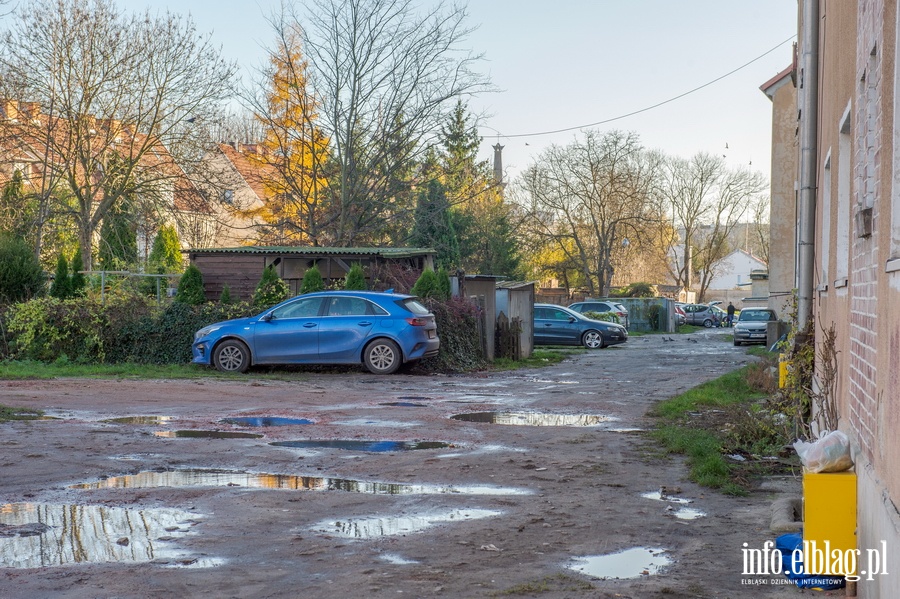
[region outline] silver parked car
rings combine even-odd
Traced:
[[[767,330],[768,322],[777,320],[777,316],[774,310],[758,308],[749,308],[741,311],[738,319],[733,326],[734,346],[740,346],[746,343],[760,343],[765,344],[767,339]]]
[[[589,312],[606,313],[614,313],[619,319],[619,323],[628,329],[629,325],[629,317],[628,312],[624,305],[613,300],[586,300],[581,302],[577,302],[570,305],[569,309],[573,310],[582,314]]]

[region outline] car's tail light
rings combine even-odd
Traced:
[[[617,312],[617,315],[620,317],[625,318],[627,315],[627,313],[623,312]]]
[[[425,326],[429,324],[429,320],[424,318],[416,317],[406,318],[406,322],[413,326]]]

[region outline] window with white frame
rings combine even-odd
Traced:
[[[835,247],[836,251],[834,287],[846,287],[849,268],[850,232],[851,212],[850,205],[852,162],[851,125],[851,106],[849,102],[840,121],[839,130],[839,143],[837,161],[837,210],[834,216],[836,224]]]
[[[821,220],[819,261],[820,265],[820,290],[827,290],[829,277],[829,265],[831,246],[831,233],[832,189],[831,152],[829,148],[824,164],[821,191],[820,205]]]

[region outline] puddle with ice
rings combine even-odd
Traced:
[[[618,421],[618,418],[610,416],[591,414],[558,414],[531,412],[473,412],[453,415],[451,419],[460,421],[509,425],[534,426],[554,426],[585,427],[598,426],[608,422]]]
[[[344,538],[364,540],[417,533],[441,523],[449,523],[493,517],[501,515],[501,511],[480,509],[455,509],[447,511],[416,515],[371,517],[322,522],[312,527],[313,532]]]

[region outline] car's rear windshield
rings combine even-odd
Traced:
[[[750,311],[746,310],[741,312],[739,319],[741,321],[764,321],[775,320],[774,313],[767,311]]]
[[[417,314],[429,314],[428,308],[421,303],[417,298],[406,298],[408,299],[398,300],[396,303],[410,312]]]

